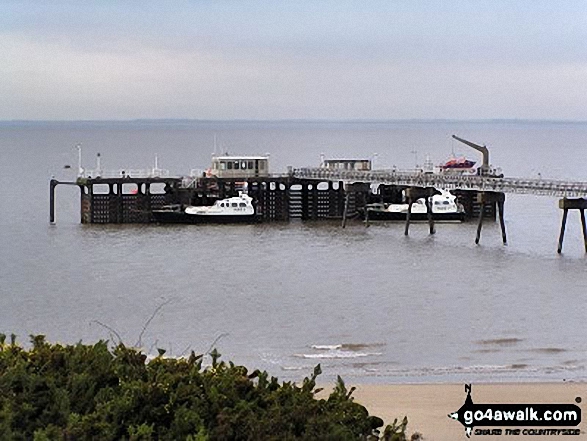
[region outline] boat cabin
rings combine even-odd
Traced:
[[[370,171],[372,165],[371,160],[367,159],[323,159],[321,167],[324,168],[336,170],[347,170],[366,171]]]
[[[264,177],[269,176],[269,156],[214,156],[212,159],[212,166],[210,170],[211,175],[221,178],[243,178]]]

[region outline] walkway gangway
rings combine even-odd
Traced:
[[[456,189],[519,194],[529,194],[543,196],[551,196],[567,198],[574,197],[587,197],[587,181],[556,180],[540,178],[519,178],[513,177],[507,178],[449,173],[429,173],[416,171],[410,172],[391,170],[350,171],[321,168],[298,168],[293,171],[293,177],[302,179],[342,181],[348,183],[359,182],[375,184],[394,185],[412,187],[432,187],[441,189],[452,190]]]

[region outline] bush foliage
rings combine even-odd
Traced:
[[[202,367],[203,356],[193,353],[187,358],[165,358],[163,349],[151,360],[138,350],[120,345],[111,350],[106,340],[92,345],[64,345],[46,343],[44,336],[31,336],[32,345],[28,350],[16,344],[14,335],[10,343],[0,334],[0,440],[190,440],[375,440],[404,441],[407,420],[386,427],[380,438],[378,429],[384,424],[380,418],[369,415],[366,409],[354,401],[341,378],[326,399],[317,399],[316,379],[320,372],[320,365],[299,385],[289,382],[279,382],[276,378],[257,370],[250,372],[244,367],[220,361],[218,351],[211,352],[211,366]]]

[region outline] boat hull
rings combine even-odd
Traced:
[[[408,213],[402,212],[394,212],[374,210],[369,210],[369,220],[378,221],[405,221]],[[465,219],[465,212],[452,212],[450,213],[433,213],[432,217],[435,222],[463,222]],[[411,221],[428,221],[428,213],[411,213],[410,218]]]
[[[249,215],[200,215],[188,214],[181,212],[153,211],[153,217],[157,223],[182,224],[250,224],[255,223],[259,220],[255,214]]]

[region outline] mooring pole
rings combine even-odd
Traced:
[[[57,180],[51,178],[50,183],[50,224],[55,224],[55,187],[57,186],[58,182]]]
[[[504,216],[505,194],[501,193],[498,197],[497,206],[499,214],[499,219],[501,228],[503,244],[507,246],[507,240]]]
[[[481,233],[483,221],[484,214],[484,210],[485,202],[484,193],[481,193],[481,201],[480,208],[479,219],[475,243],[479,245]]]
[[[406,237],[409,233],[409,229],[410,221],[412,206],[413,202],[411,197],[409,197],[408,200],[408,210],[406,216],[405,233]]]
[[[342,224],[342,228],[345,228],[346,226],[346,222],[347,218],[349,201],[350,197],[350,192],[349,194],[348,190],[345,196],[345,201],[343,213]]]
[[[368,206],[365,206],[365,226],[368,227],[370,226],[369,221],[369,210]]]
[[[581,209],[580,212],[583,233],[584,243],[586,254],[587,252],[587,228],[585,216],[584,209]]]
[[[559,238],[558,247],[557,251],[560,255],[562,252],[563,243],[566,224],[568,212],[568,208],[565,208],[563,212],[563,216],[562,220],[560,233]]]
[[[432,200],[434,192],[432,189],[429,191],[429,195],[426,199],[427,214],[429,225],[429,233],[431,234],[435,234],[435,228],[432,210],[433,208]]]

